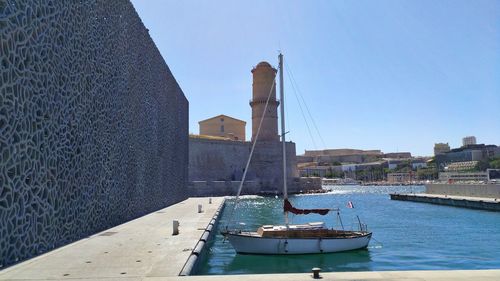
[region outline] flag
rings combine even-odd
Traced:
[[[348,201],[347,206],[349,208],[354,208],[354,206],[352,202],[350,201]]]

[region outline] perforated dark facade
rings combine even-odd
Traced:
[[[0,0],[0,265],[5,266],[41,253],[180,201],[187,197],[188,137],[188,102],[129,0],[99,1],[70,1]]]

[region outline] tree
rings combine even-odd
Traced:
[[[498,158],[494,158],[489,161],[489,164],[490,168],[495,169],[500,169],[500,157],[496,157]]]
[[[490,168],[490,163],[489,159],[484,159],[480,161],[476,164],[475,170],[480,171],[484,171],[489,168]]]
[[[417,179],[422,180],[431,180],[436,179],[438,178],[438,174],[436,170],[437,169],[430,167],[432,168],[421,168],[416,171]]]

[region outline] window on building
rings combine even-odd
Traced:
[[[220,129],[222,133],[223,131],[224,133],[224,125],[221,125]]]
[[[220,118],[220,121],[223,122],[224,122],[224,118]]]

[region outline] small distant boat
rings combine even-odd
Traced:
[[[359,227],[359,231],[351,231],[331,229],[327,228],[324,222],[312,222],[304,224],[288,224],[288,213],[290,212],[297,215],[314,213],[316,214],[325,215],[332,211],[336,211],[340,220],[339,209],[298,209],[292,206],[288,199],[286,179],[286,154],[283,152],[283,190],[284,198],[283,205],[285,217],[285,225],[263,225],[255,231],[231,230],[227,229],[221,232],[231,244],[237,253],[246,254],[308,254],[327,253],[345,251],[366,248],[373,234],[367,230],[367,226],[361,223],[358,216]],[[285,137],[283,75],[283,55],[280,53],[279,58],[280,82],[281,114],[281,122],[283,151],[285,151]],[[252,147],[246,170],[251,159],[254,147]],[[242,185],[241,182],[238,194],[240,194]],[[258,132],[254,141],[256,143],[258,136]],[[244,174],[242,182],[246,178]]]

